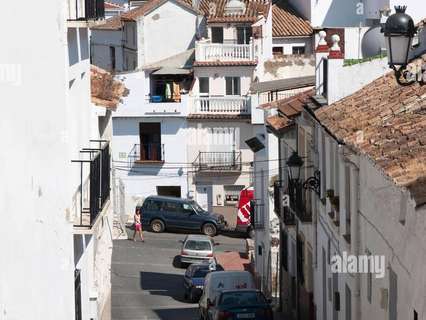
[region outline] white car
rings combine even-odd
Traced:
[[[207,236],[203,235],[188,235],[182,242],[182,246],[180,258],[180,262],[189,264],[199,262],[208,262],[215,263],[214,252],[214,246],[215,244],[211,238]]]

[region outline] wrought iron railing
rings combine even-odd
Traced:
[[[96,20],[105,18],[105,13],[104,0],[69,0],[69,15],[68,20],[80,21],[81,20]]]
[[[130,152],[128,156],[129,166],[133,166],[135,163],[154,162],[164,162],[165,157],[164,154],[164,144],[156,143],[148,143],[146,144],[135,144]]]
[[[80,163],[80,212],[74,222],[74,226],[79,227],[92,227],[94,224],[98,216],[110,198],[110,149],[109,144],[107,141],[102,148],[86,148],[81,151],[82,152],[90,155],[88,160],[76,160],[72,161]],[[85,179],[83,173],[85,164],[89,164],[89,174],[87,183],[83,183]],[[88,185],[88,196],[87,203],[83,203],[84,194],[83,189],[84,185]],[[95,141],[101,143],[106,141]]]
[[[296,213],[296,214],[302,222],[312,222],[312,212],[306,206],[307,196],[307,192],[302,183],[294,183],[289,178],[289,186],[288,190],[290,206],[291,210]]]
[[[242,164],[241,159],[241,151],[233,151],[229,152],[199,152],[197,157],[193,163],[193,165],[197,171],[241,171]]]

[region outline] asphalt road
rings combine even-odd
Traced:
[[[185,234],[177,233],[167,233],[157,234],[149,232],[144,232],[145,238],[145,244],[139,241],[135,242],[128,240],[118,240],[114,241],[112,261],[112,320],[198,320],[197,304],[187,303],[183,298],[183,276],[185,269],[174,268],[174,264],[180,251],[180,240],[184,239]],[[220,244],[214,249],[217,251],[245,251],[244,239],[240,238],[220,235],[214,238]],[[129,229],[127,233],[133,233]]]

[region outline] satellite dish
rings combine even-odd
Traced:
[[[362,40],[361,47],[363,58],[367,58],[381,54],[386,47],[385,39],[383,33],[380,32],[381,28],[379,25],[375,27],[371,27],[364,35]]]

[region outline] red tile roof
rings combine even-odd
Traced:
[[[124,7],[124,6],[114,3],[106,1],[104,2],[104,6],[106,10],[110,9],[114,10],[115,9],[122,9],[123,11]]]
[[[258,20],[259,16],[262,14],[267,17],[269,10],[270,5],[268,1],[260,0],[240,0],[245,4],[246,8],[244,13],[239,15],[226,15],[225,10],[225,6],[228,0],[201,0],[200,5],[200,10],[204,12],[207,17],[207,21],[211,23],[242,22],[250,22],[252,23]]]
[[[122,14],[122,18],[125,20],[129,20],[133,21],[137,19],[139,17],[144,15],[162,4],[168,0],[150,0],[148,1],[142,5],[133,9]],[[201,14],[203,13],[196,10],[192,7],[192,1],[190,0],[175,0],[176,2],[186,8]]]
[[[272,5],[272,27],[273,37],[307,36],[311,36],[313,34],[313,30],[311,26],[309,21],[301,16],[293,7],[288,4],[282,2]]]
[[[128,94],[128,90],[127,90],[122,82],[113,79],[113,77],[110,73],[105,70],[91,64],[91,101],[96,105],[108,108],[109,109],[115,110],[120,101],[120,99]]]
[[[276,108],[280,111],[278,115],[271,116],[266,119],[267,125],[272,128],[275,133],[279,134],[285,129],[293,125],[294,123],[294,118],[300,115],[304,105],[309,98],[314,95],[315,91],[312,89],[310,89],[299,93],[291,97],[283,99],[278,100],[264,104],[260,105],[259,108],[266,109],[272,109]]]
[[[123,24],[121,20],[121,16],[119,15],[115,16],[114,16],[108,19],[106,19],[105,23],[92,27],[92,29],[99,30],[119,30],[122,28]]]
[[[426,87],[418,83],[407,86],[401,86],[396,83],[393,72],[388,74],[374,81],[355,93],[331,105],[318,109],[315,113],[319,121],[337,138],[356,151],[367,156],[398,186],[403,186],[409,189],[413,198],[418,206],[426,204]]]

